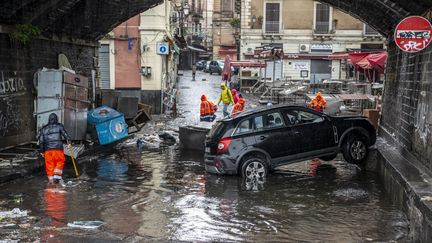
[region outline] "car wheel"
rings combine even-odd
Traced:
[[[357,135],[351,135],[346,141],[343,145],[342,150],[344,159],[349,163],[354,164],[361,164],[366,160],[369,150],[366,140],[364,137]]]
[[[209,74],[212,75],[212,72],[209,71]]]
[[[331,155],[320,157],[319,159],[326,161],[330,161],[334,160],[337,156],[337,154],[333,154],[335,155]]]
[[[257,179],[264,178],[266,177],[268,173],[268,169],[267,164],[265,161],[260,158],[250,158],[243,163],[241,172],[242,176],[243,177],[249,179]]]

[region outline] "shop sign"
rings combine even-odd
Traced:
[[[333,49],[333,48],[332,44],[316,43],[318,44],[312,44],[311,47],[311,51],[332,51]]]

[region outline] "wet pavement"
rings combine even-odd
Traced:
[[[135,145],[125,146],[114,154],[102,156],[95,160],[81,165],[82,174],[79,179],[67,178],[73,184],[65,188],[48,188],[43,173],[0,185],[0,212],[17,208],[28,211],[28,216],[17,218],[0,217],[0,240],[12,240],[52,242],[112,242],[123,241],[130,242],[153,241],[252,241],[256,242],[271,241],[295,242],[300,241],[325,242],[350,242],[406,240],[408,228],[406,219],[402,212],[392,204],[384,192],[376,174],[361,171],[356,167],[337,160],[311,171],[310,161],[284,167],[268,177],[266,181],[252,182],[233,176],[216,176],[205,173],[202,153],[182,151],[174,141],[160,143],[160,147],[138,149]],[[176,121],[168,122],[167,128],[175,128],[176,124],[198,123],[198,116],[186,115],[199,113],[199,96],[204,92],[216,102],[217,93],[210,89],[219,87],[220,76],[207,77],[210,81],[190,82],[186,73],[179,85],[181,91],[180,104],[181,116]],[[68,227],[73,221],[100,221],[104,223],[99,229],[87,229]],[[73,176],[73,171],[70,165],[66,168],[66,175]]]

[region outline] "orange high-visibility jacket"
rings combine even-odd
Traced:
[[[240,98],[237,104],[234,105],[231,115],[234,116],[238,114],[239,113],[244,110],[245,103],[245,99],[244,98]]]
[[[215,109],[214,111],[215,104],[210,101],[209,102],[205,96],[206,95],[202,95],[201,100],[202,101],[200,107],[200,115],[203,116],[207,115],[211,115],[215,113]]]
[[[320,92],[318,92],[315,98],[310,101],[309,106],[318,111],[322,111],[327,108],[327,103],[323,97],[322,97]]]

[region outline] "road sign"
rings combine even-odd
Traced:
[[[413,53],[421,51],[427,47],[430,44],[431,40],[432,25],[428,20],[420,16],[411,16],[404,19],[398,24],[394,33],[394,38],[396,43],[401,50],[406,52]]]
[[[169,53],[169,46],[167,42],[157,42],[157,54],[162,55],[168,55]]]

